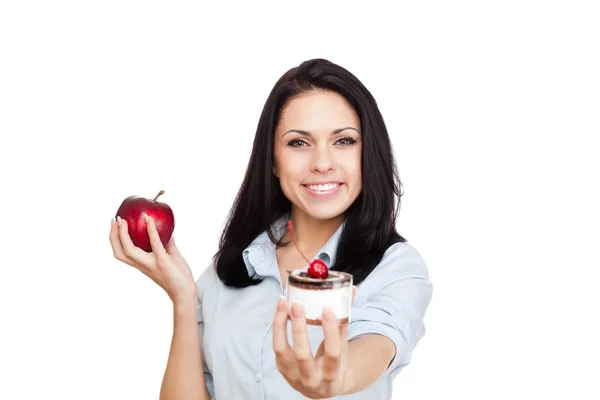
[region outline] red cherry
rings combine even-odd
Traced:
[[[308,269],[308,273],[311,277],[316,278],[326,278],[328,275],[328,268],[326,264],[322,261],[318,259],[314,259],[310,264],[310,266]]]

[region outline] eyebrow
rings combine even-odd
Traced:
[[[331,132],[334,134],[338,134],[344,131],[349,129],[354,130],[360,134],[361,134],[360,130],[357,129],[353,127],[342,127]],[[289,130],[282,135],[282,137],[291,132],[295,132],[303,135],[310,136],[311,134],[310,132],[303,130],[291,129],[293,130]]]

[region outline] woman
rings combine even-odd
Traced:
[[[147,253],[131,244],[125,221],[112,221],[110,239],[116,258],[139,269],[167,291],[174,305],[174,330],[169,358],[161,389],[161,399],[302,399],[306,398],[391,399],[393,379],[410,360],[413,349],[425,333],[423,319],[433,292],[427,269],[418,252],[397,233],[395,226],[401,188],[385,123],[371,94],[352,73],[324,59],[314,59],[288,71],[276,84],[268,98],[260,118],[246,175],[224,228],[218,251],[212,262],[196,282],[172,239],[163,249],[152,219],[146,219],[154,253]],[[332,269],[351,273],[357,286],[350,323],[338,326],[325,309],[322,326],[307,325],[301,307],[293,304],[288,325],[288,306],[281,296],[286,293],[287,271],[304,267],[306,262],[290,241],[285,222],[293,221],[294,235],[303,254],[323,260]]]

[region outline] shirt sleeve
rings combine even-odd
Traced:
[[[204,334],[204,321],[202,309],[203,300],[206,288],[210,285],[210,281],[213,276],[214,265],[212,262],[203,272],[196,282],[197,292],[197,300],[196,311],[198,323],[200,346],[202,353],[202,358],[205,380],[208,391],[211,399],[215,399],[214,392],[214,387],[212,375],[210,373],[204,357],[204,352],[202,339]]]
[[[389,338],[395,345],[396,353],[392,361],[381,378],[391,375],[392,377],[399,373],[401,369],[409,363],[414,349],[425,333],[425,328],[423,320],[432,295],[432,287],[426,265],[417,250],[405,243],[396,243],[387,250],[378,266],[358,287],[356,300],[351,312],[351,321],[348,328],[348,340],[371,334],[378,334]]]
[[[214,273],[214,262],[211,262],[196,281],[197,295],[197,303],[196,307],[198,324],[203,325],[204,321],[202,311],[202,306],[206,289],[211,285],[211,281],[213,277]]]

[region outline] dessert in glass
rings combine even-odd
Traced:
[[[317,259],[309,262],[300,250],[293,236],[291,221],[288,221],[288,229],[293,242],[302,256],[309,264],[308,268],[297,269],[289,272],[287,297],[288,305],[288,314],[291,314],[291,307],[293,303],[299,304],[304,308],[307,324],[314,325],[321,325],[323,310],[329,306],[338,324],[350,322],[352,301],[353,279],[351,274],[339,271],[330,271],[326,264],[321,260]]]

